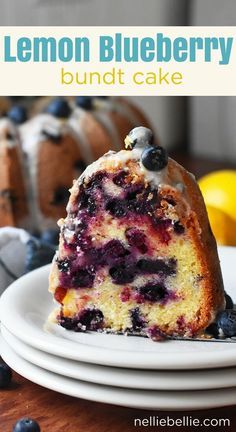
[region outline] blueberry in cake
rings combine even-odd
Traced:
[[[172,159],[168,158],[166,151],[162,147],[153,145],[152,131],[143,127],[132,129],[125,141],[127,149],[118,152],[110,151],[88,167],[72,187],[65,220],[59,221],[61,231],[59,249],[54,259],[50,277],[50,289],[60,306],[56,314],[58,323],[66,329],[77,331],[99,331],[145,335],[155,340],[176,336],[195,337],[203,333],[216,316],[225,306],[223,284],[215,240],[211,231],[203,199],[194,177]]]

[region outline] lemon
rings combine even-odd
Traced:
[[[236,221],[229,217],[226,213],[216,208],[207,205],[207,210],[212,230],[214,234],[218,244],[232,246],[236,245]]]
[[[225,170],[221,171],[216,171],[205,176],[199,180],[199,185],[205,201],[212,229],[218,243],[224,245],[236,245],[236,171],[230,170]]]

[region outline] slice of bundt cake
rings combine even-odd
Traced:
[[[61,229],[59,250],[54,260],[50,277],[50,290],[61,307],[56,316],[59,324],[67,329],[78,331],[93,330],[147,335],[156,340],[169,336],[193,337],[199,335],[214,319],[219,310],[224,309],[224,292],[216,244],[210,228],[203,199],[194,177],[181,166],[167,156],[166,151],[161,147],[152,145],[152,134],[150,130],[143,127],[133,129],[126,139],[126,150],[108,153],[87,168],[83,174],[73,185],[67,210],[68,214],[65,220],[59,221]]]

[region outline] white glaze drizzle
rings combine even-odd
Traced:
[[[16,127],[12,121],[6,117],[0,119],[0,145],[9,148],[9,149],[18,147],[19,145],[19,136],[18,131]],[[12,139],[8,139],[7,136],[7,132],[11,133]]]
[[[107,110],[97,110],[93,112],[93,114],[96,120],[105,128],[107,132],[110,136],[111,140],[113,146],[116,151],[119,151],[121,147],[121,140],[117,129],[111,119],[110,114],[111,111]]]
[[[20,138],[18,129],[12,121],[6,117],[0,119],[0,148],[10,149],[14,149],[20,164],[21,170],[22,179],[24,183],[27,203],[29,208],[29,195],[28,172],[24,160],[20,143]],[[22,228],[27,228],[31,227],[31,220],[30,215],[25,216],[21,219],[20,224]],[[7,132],[11,134],[11,139],[7,138]]]
[[[130,106],[126,104],[119,101],[119,99],[111,99],[111,103],[113,104],[114,109],[122,115],[126,117],[133,125],[134,128],[136,126],[141,123],[140,122],[138,118],[133,111]]]
[[[33,229],[40,229],[55,228],[55,220],[51,218],[46,218],[42,213],[39,206],[38,195],[37,175],[38,171],[38,154],[41,143],[48,139],[43,132],[43,130],[53,135],[64,135],[68,133],[73,133],[66,121],[57,118],[47,113],[43,113],[36,116],[29,120],[19,127],[19,131],[21,139],[23,151],[27,156],[27,165],[29,174],[29,204],[31,216],[31,220],[33,221]]]
[[[70,118],[69,117],[68,124],[70,125],[74,132],[77,138],[77,142],[80,148],[83,159],[86,163],[86,164],[90,164],[93,160],[94,159],[91,148],[90,143],[87,138],[86,135],[83,130],[83,121],[87,121],[86,120],[85,118],[87,114],[86,111],[79,107],[75,107]]]
[[[116,153],[116,152],[111,151],[107,153],[96,161],[87,167],[83,174],[79,178],[78,180],[80,184],[85,178],[90,178],[93,174],[101,169],[105,169],[108,161],[112,162],[112,166],[115,168],[125,167],[130,160],[136,160],[140,165],[141,171],[148,182],[156,187],[160,186],[162,184],[171,184],[170,180],[168,177],[168,172],[167,167],[160,171],[150,171],[145,168],[141,162],[141,155],[144,148],[135,148],[131,150],[122,150]]]
[[[107,130],[111,137],[114,148],[117,152],[121,149],[122,145],[120,136],[118,131],[111,119],[110,114],[112,112],[116,112],[125,117],[135,126],[139,124],[138,119],[128,105],[120,103],[118,99],[113,98],[107,99],[103,99],[95,98],[93,103],[94,107],[93,113],[97,120],[102,123],[102,124]]]

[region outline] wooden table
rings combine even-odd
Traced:
[[[134,418],[146,419],[152,416],[178,418],[188,415],[201,421],[205,418],[214,419],[220,419],[225,418],[230,419],[231,426],[226,428],[214,428],[214,431],[218,430],[231,432],[236,430],[236,407],[230,407],[204,411],[182,412],[170,412],[146,411],[124,408],[77,399],[51,391],[30,382],[16,374],[14,374],[12,386],[9,390],[0,391],[0,432],[12,432],[12,426],[17,419],[23,416],[29,416],[34,418],[40,423],[42,432],[132,432],[136,430],[165,431],[169,428],[163,427],[134,427]],[[194,429],[189,428],[171,427],[172,432],[194,431]],[[209,428],[205,428],[211,432],[213,429]]]
[[[30,382],[16,374],[14,374],[12,385],[9,390],[0,391],[0,432],[11,432],[12,426],[17,419],[23,416],[29,416],[34,418],[40,423],[42,432],[130,432],[135,430],[166,431],[168,427],[134,427],[134,419],[137,418],[145,419],[151,416],[181,418],[186,415],[203,420],[204,418],[217,419],[228,418],[231,424],[230,427],[214,427],[202,428],[202,430],[215,431],[236,431],[236,406],[211,410],[207,410],[190,412],[160,412],[144,411],[124,408],[113,406],[77,399],[51,391]],[[192,159],[183,154],[174,154],[177,160],[182,163],[198,177],[206,173],[215,169],[228,168],[236,168],[236,163],[235,165],[209,161],[202,159]],[[169,429],[173,432],[192,431],[196,428],[182,428],[176,426]]]

